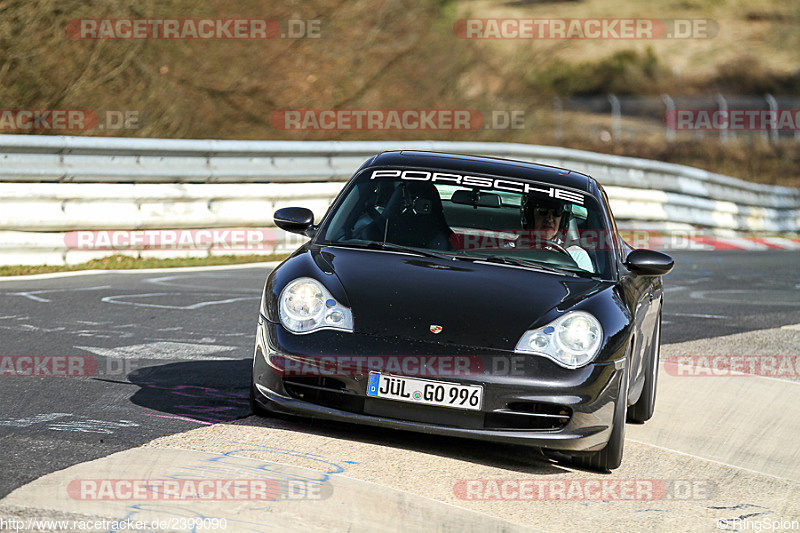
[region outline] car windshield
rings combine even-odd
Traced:
[[[545,183],[508,178],[468,176],[431,170],[383,170],[367,169],[356,177],[342,199],[326,218],[315,239],[316,244],[389,249],[473,261],[486,261],[592,277],[610,278],[613,253],[612,234],[607,228],[601,206],[591,195]]]

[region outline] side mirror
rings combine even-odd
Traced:
[[[277,210],[274,214],[274,220],[276,225],[280,228],[288,232],[296,233],[306,235],[308,230],[313,227],[314,217],[313,212],[307,208],[299,207],[288,207]]]
[[[653,276],[665,275],[671,271],[674,265],[674,260],[668,255],[657,251],[646,249],[637,249],[629,253],[624,263],[628,270],[640,275]]]

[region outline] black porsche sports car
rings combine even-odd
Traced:
[[[277,227],[311,238],[269,275],[260,304],[250,401],[257,414],[282,413],[557,450],[581,465],[605,470],[620,466],[626,420],[642,423],[652,416],[655,403],[663,295],[661,275],[670,272],[674,260],[661,252],[631,249],[619,236],[604,190],[595,179],[577,172],[530,163],[483,157],[413,151],[392,151],[373,156],[350,179],[317,226],[310,210],[293,206],[276,211]]]

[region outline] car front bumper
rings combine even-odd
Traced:
[[[256,400],[268,411],[359,424],[567,451],[595,451],[604,448],[610,436],[625,365],[624,348],[612,362],[591,364],[575,370],[564,369],[545,358],[499,350],[471,349],[459,346],[323,330],[304,335],[296,335],[260,317],[253,368],[253,382]],[[483,402],[480,412],[368,397],[366,393],[369,368],[389,374],[484,386]],[[364,365],[352,366],[352,361],[363,361]],[[436,361],[445,363],[436,368]]]

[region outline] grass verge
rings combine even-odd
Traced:
[[[18,265],[0,266],[0,276],[13,276],[86,270],[108,270],[166,268],[221,265],[227,265],[273,261],[279,261],[285,259],[290,254],[273,254],[269,255],[226,255],[191,258],[138,258],[121,255],[114,255],[74,265]]]

